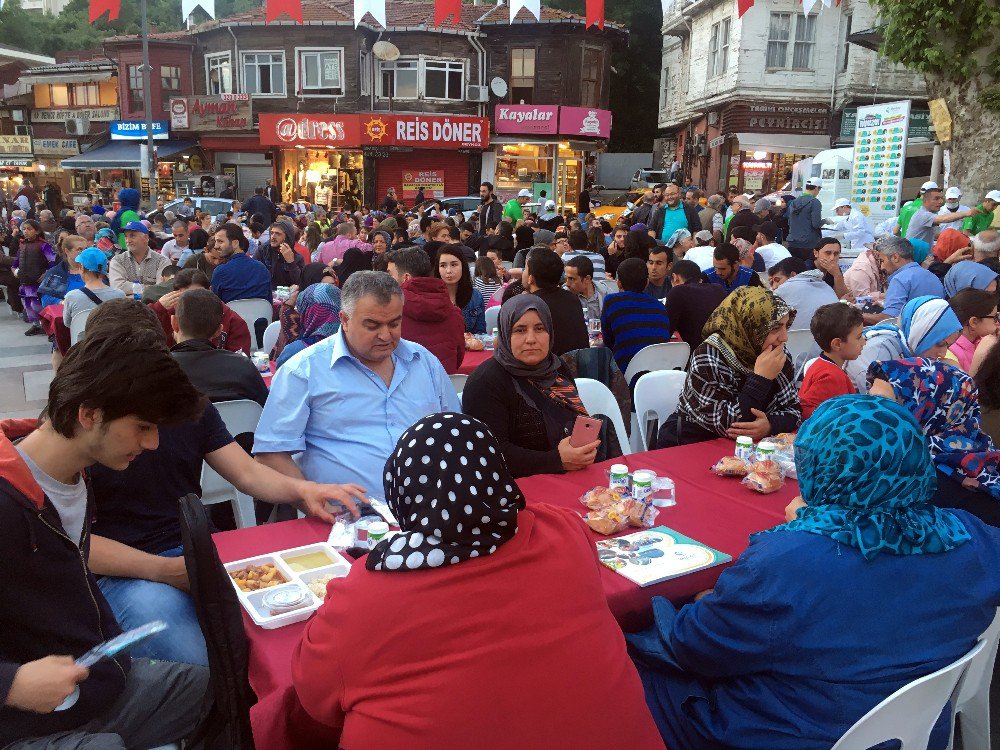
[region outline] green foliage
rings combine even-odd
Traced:
[[[983,77],[987,85],[980,97],[981,103],[989,109],[1000,110],[1000,38],[996,33],[1000,26],[1000,4],[992,0],[885,0],[871,0],[885,25],[882,54],[894,61],[921,72],[961,83],[975,77]]]

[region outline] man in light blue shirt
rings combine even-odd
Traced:
[[[927,295],[944,298],[945,294],[942,283],[936,275],[915,262],[913,247],[909,241],[897,236],[889,235],[878,240],[875,247],[879,252],[879,261],[884,271],[890,275],[882,314],[865,314],[865,325],[872,325],[884,319],[895,318],[901,314],[903,306],[911,299]]]
[[[440,361],[423,346],[400,338],[404,295],[397,282],[384,272],[362,271],[353,273],[342,289],[341,330],[293,356],[277,371],[255,435],[254,453],[259,461],[285,474],[325,482],[337,477],[337,482],[361,485],[372,497],[383,498],[383,467],[402,433],[420,419],[432,413],[462,411],[457,395]],[[298,466],[292,459],[292,454],[302,452]]]

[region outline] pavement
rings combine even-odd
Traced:
[[[23,335],[28,326],[12,313],[6,302],[0,302],[0,418],[37,417],[46,402],[49,384],[53,375],[51,360],[52,345],[44,335],[27,337]]]

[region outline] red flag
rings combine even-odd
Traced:
[[[754,0],[738,0],[738,17],[742,17],[754,4]]]
[[[301,0],[266,0],[266,16],[265,21],[269,23],[277,18],[284,13],[294,20],[301,24],[303,23],[303,17]]]
[[[109,13],[108,22],[118,20],[120,11],[120,0],[90,0],[89,9],[89,22],[93,23],[105,13]]]
[[[585,28],[589,28],[592,25],[596,25],[603,31],[605,23],[605,4],[604,0],[586,0],[586,19]]]
[[[450,15],[452,25],[456,25],[459,23],[461,11],[461,0],[435,0],[434,5],[435,10],[434,17],[434,26],[441,26]]]

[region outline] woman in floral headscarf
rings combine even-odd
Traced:
[[[926,439],[905,409],[887,399],[849,394],[824,402],[798,432],[795,444],[799,486],[807,506],[795,509],[791,521],[770,531],[753,535],[745,552],[719,578],[713,591],[678,610],[665,599],[653,598],[654,628],[626,637],[644,683],[648,703],[670,750],[713,750],[830,748],[858,719],[900,687],[950,664],[969,650],[994,618],[1000,601],[1000,574],[995,563],[1000,550],[1000,532],[961,511],[941,510],[929,502],[936,485]],[[950,722],[944,713],[931,737],[931,747],[945,748]]]
[[[337,332],[340,325],[341,294],[339,288],[329,283],[317,283],[308,287],[298,294],[295,305],[300,317],[298,327],[299,333],[298,338],[286,344],[276,362],[276,370],[295,354]]]
[[[749,436],[756,441],[766,436],[795,430],[801,420],[801,408],[794,380],[793,366],[784,346],[795,311],[771,291],[758,287],[740,287],[728,295],[708,319],[703,330],[705,341],[693,352],[689,365],[687,379],[678,404],[678,410],[663,423],[658,436],[657,449],[725,437]]]

